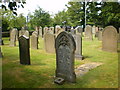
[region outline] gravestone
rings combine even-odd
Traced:
[[[48,30],[50,29],[48,27],[44,27],[43,31],[44,29],[44,35],[49,32]]]
[[[117,52],[117,43],[118,37],[116,28],[112,26],[108,26],[104,28],[102,36],[102,50],[112,52]]]
[[[41,25],[39,28],[39,37],[43,37],[43,33]]]
[[[24,35],[27,37],[29,37],[29,31],[25,30]]]
[[[63,84],[62,81],[65,81],[72,82],[72,83],[76,81],[76,76],[74,70],[74,61],[75,53],[76,45],[74,39],[70,33],[64,31],[60,33],[57,37],[55,41],[56,57],[56,78],[54,82],[58,84],[62,84],[61,83]],[[60,82],[58,78],[62,78],[61,82]]]
[[[16,29],[12,29],[10,32],[10,46],[16,46],[16,43],[17,31]]]
[[[45,51],[48,53],[55,53],[55,35],[54,34],[46,33],[44,36],[44,43]]]
[[[23,35],[24,35],[25,31],[22,27],[22,30],[19,31],[19,37]]]
[[[80,59],[78,60],[83,60],[84,57],[82,55],[82,36],[79,34],[75,34],[77,35],[73,35],[76,45],[75,58]]]
[[[54,27],[50,27],[49,29],[49,33],[54,34]]]
[[[27,37],[24,35],[22,36],[20,36],[19,39],[19,50],[20,60],[20,64],[29,65],[30,65],[30,54],[29,47],[30,49],[29,42],[29,37]]]
[[[58,35],[61,31],[62,33],[61,29],[62,28],[58,25],[56,25],[55,28],[55,34]]]
[[[102,41],[102,31],[98,31],[98,40],[101,41]]]
[[[83,28],[79,26],[78,26],[74,29],[76,29],[76,34],[81,34],[79,35],[83,36]]]
[[[92,28],[92,33],[95,34],[96,32],[96,27],[94,25]]]
[[[85,28],[85,40],[93,41],[91,40],[93,40],[92,33],[92,27],[89,25],[88,24]]]
[[[34,49],[38,49],[38,36],[36,31],[35,30],[32,34],[31,39],[31,48]],[[36,32],[36,33],[35,34],[35,32]]]

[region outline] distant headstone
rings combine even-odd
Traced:
[[[74,29],[76,29],[76,33],[81,35],[82,37],[83,35],[83,28],[79,26]]]
[[[43,37],[43,33],[41,25],[39,28],[39,36],[42,37]]]
[[[102,41],[102,31],[99,31],[98,34],[98,40],[101,41]]]
[[[92,27],[89,25],[88,24],[85,28],[85,40],[90,40],[88,41],[93,40],[92,33]]]
[[[104,28],[102,38],[102,50],[112,52],[117,52],[117,43],[118,37],[116,28],[112,26],[108,26]]]
[[[19,37],[23,35],[24,35],[25,31],[22,27],[22,30],[19,31]]]
[[[61,27],[58,25],[56,25],[55,28],[55,34],[57,34],[58,35],[61,31]]]
[[[92,28],[92,33],[95,34],[96,32],[96,27],[94,25]]]
[[[32,34],[31,39],[31,48],[34,49],[38,49],[38,35],[36,34],[38,32],[34,31]],[[36,32],[35,34],[34,32],[35,32]]]
[[[75,82],[76,80],[76,76],[74,70],[74,61],[75,53],[76,45],[74,39],[71,34],[68,33],[64,31],[60,33],[57,37],[55,41],[56,57],[56,78],[54,82],[58,84],[58,83],[61,84],[64,80],[70,82]],[[59,79],[57,78],[62,78],[62,80],[60,79],[61,82],[57,82],[55,81]]]
[[[49,33],[54,34],[54,27],[50,27],[49,29]]]
[[[77,35],[73,35],[75,42],[76,42],[76,46],[75,57],[76,58],[80,60],[83,60],[84,57],[82,55],[82,36],[79,34],[75,34]]]
[[[54,34],[46,33],[44,36],[44,43],[45,51],[48,53],[55,53],[55,35]]]
[[[29,31],[26,30],[24,34],[26,37],[29,37]]]
[[[16,43],[17,31],[16,29],[12,29],[10,32],[10,46],[16,46]]]
[[[50,29],[48,27],[44,27],[43,31],[44,29],[44,35],[49,32],[48,30]]]
[[[29,37],[27,37],[24,35],[22,36],[20,36],[19,39],[19,48],[20,60],[20,64],[29,65],[30,65],[30,57],[29,44]]]

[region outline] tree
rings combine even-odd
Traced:
[[[40,27],[39,26],[45,27],[43,26],[50,26],[51,22],[52,21],[49,13],[45,11],[41,8],[39,6],[39,8],[35,10],[33,15],[28,15],[30,16],[30,20],[29,23],[33,24],[34,28],[36,26]]]

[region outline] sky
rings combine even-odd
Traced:
[[[25,17],[26,15],[27,17],[28,12],[34,12],[34,10],[38,8],[38,6],[42,8],[43,10],[47,11],[51,14],[53,15],[57,13],[58,11],[62,11],[63,9],[67,9],[67,6],[66,8],[65,4],[69,3],[67,2],[71,0],[26,0],[26,4],[24,4],[24,8],[19,8],[17,12],[18,14],[23,13]]]

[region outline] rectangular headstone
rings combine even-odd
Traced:
[[[44,43],[45,51],[48,53],[55,53],[55,35],[54,34],[46,33],[44,36]]]
[[[16,43],[17,31],[16,29],[12,29],[10,32],[10,46],[16,46]]]
[[[92,41],[93,40],[92,31],[92,27],[89,25],[88,24],[85,28],[85,40]]]
[[[98,34],[98,40],[101,41],[102,41],[102,31],[99,31]]]
[[[31,38],[31,48],[34,49],[38,49],[38,37],[33,31]]]
[[[19,39],[19,48],[20,60],[20,64],[29,65],[30,65],[30,57],[29,44],[29,37],[27,37],[24,35],[22,36],[20,36]]]
[[[83,60],[84,57],[82,55],[82,38],[80,34],[75,34],[77,35],[73,35],[76,45],[75,58],[80,59],[78,60]]]
[[[55,83],[56,83],[56,79],[61,78],[63,79],[59,79],[62,81],[60,82],[59,83],[62,83],[64,80],[68,82],[72,82],[72,83],[76,81],[76,76],[74,70],[74,61],[75,53],[76,45],[74,39],[71,34],[68,33],[64,31],[65,32],[61,32],[57,37],[55,42],[56,56],[56,76]],[[58,85],[58,81],[57,83]]]

